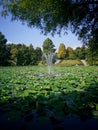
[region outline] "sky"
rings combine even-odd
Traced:
[[[2,32],[5,37],[6,38],[8,42],[17,44],[20,43],[26,44],[27,46],[31,44],[32,44],[34,48],[39,47],[43,48],[42,47],[43,43],[46,39],[46,38],[50,38],[55,46],[56,49],[58,50],[60,43],[63,43],[67,49],[67,47],[72,47],[74,50],[76,47],[80,47],[82,46],[82,42],[77,39],[79,38],[70,32],[72,31],[68,31],[68,34],[63,35],[63,31],[61,35],[61,36],[55,34],[54,37],[49,34],[50,35],[47,35],[41,34],[41,30],[39,30],[35,28],[32,28],[28,27],[25,23],[24,25],[19,21],[11,21],[11,17],[9,16],[8,16],[5,18],[0,16],[0,32]]]

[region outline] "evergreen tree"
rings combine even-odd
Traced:
[[[58,50],[57,57],[57,58],[61,59],[65,59],[66,55],[66,49],[64,44],[62,43],[61,42]]]
[[[43,43],[43,53],[47,54],[52,52],[53,53],[54,53],[56,49],[54,48],[55,46],[52,41],[51,39],[47,38]]]
[[[17,61],[18,49],[16,48],[12,48],[10,52],[11,56],[11,65],[17,65]]]
[[[43,43],[43,47],[42,45],[43,49],[43,53],[42,58],[43,63],[47,62],[47,64],[53,63],[54,63],[56,59],[55,54],[56,49],[54,48],[55,46],[52,41],[51,39],[47,38]],[[49,60],[49,63],[48,62]]]
[[[67,58],[70,59],[75,59],[74,51],[73,48],[69,47],[68,46],[66,52],[67,50]]]
[[[40,47],[36,47],[35,51],[36,53],[37,58],[37,62],[41,61],[42,59],[42,51]]]
[[[8,60],[9,55],[8,54],[6,47],[7,40],[4,35],[0,32],[0,66],[5,66],[9,65]]]
[[[30,65],[37,65],[38,63],[37,58],[36,49],[35,51],[32,44],[30,44],[29,49],[30,62]]]

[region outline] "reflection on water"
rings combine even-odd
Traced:
[[[47,130],[74,130],[72,129],[77,130],[98,130],[98,120],[94,119],[89,119],[85,121],[82,121],[74,117],[70,116],[66,118],[62,121],[60,122],[56,122],[54,123],[50,121],[48,123],[44,122],[45,123],[41,122],[37,122],[29,121],[31,122],[26,122],[21,119],[21,120],[15,122],[15,121],[12,122],[7,120],[6,116],[2,115],[0,117],[0,130],[40,130],[38,129]]]

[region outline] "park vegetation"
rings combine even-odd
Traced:
[[[57,120],[61,121],[69,115],[73,115],[83,121],[93,118],[98,119],[98,68],[97,66],[77,67],[79,66],[73,67],[54,67],[54,72],[58,74],[61,74],[61,76],[50,76],[48,75],[43,77],[37,76],[35,76],[41,72],[45,73],[47,71],[47,67],[28,66],[20,67],[16,67],[18,66],[14,67],[0,67],[0,114],[6,114],[7,119],[12,122],[20,119],[20,118],[26,123],[32,122],[32,125],[35,119],[36,119],[35,123],[51,121],[54,125],[56,125],[55,121]],[[37,120],[34,115],[36,114],[37,116]],[[34,124],[32,127],[33,128]]]
[[[9,44],[7,43],[7,39],[5,37],[1,32],[0,34],[0,66],[20,66],[35,65],[39,65],[41,63],[45,63],[44,60],[43,53],[47,53],[46,54],[49,52],[55,53],[55,58],[54,56],[53,63],[54,63],[58,60],[62,61],[65,60],[71,60],[68,62],[63,63],[63,65],[67,66],[76,65],[76,64],[80,65],[82,63],[80,62],[75,62],[76,59],[78,61],[83,59],[87,61],[89,65],[97,65],[98,63],[98,49],[95,50],[93,46],[93,40],[90,40],[90,41],[87,46],[78,47],[74,49],[70,47],[66,47],[64,43],[60,43],[59,47],[56,51],[55,46],[51,39],[47,38],[43,43],[42,49],[39,47],[34,48],[32,44],[31,43],[28,47],[26,44],[21,43],[17,44],[13,43]],[[72,64],[70,63],[73,62]],[[70,64],[67,64],[68,63]]]
[[[12,20],[19,20],[24,23],[26,22],[31,28],[31,26],[40,28],[43,34],[51,33],[53,35],[56,33],[60,34],[62,29],[66,33],[67,29],[71,29],[83,42],[83,46],[74,49],[71,47],[66,47],[67,44],[64,40],[66,44],[60,43],[59,47],[55,50],[55,43],[53,43],[51,39],[47,38],[43,43],[42,48],[38,47],[34,48],[32,44],[28,45],[28,46],[24,43],[15,44],[15,43],[8,44],[7,40],[2,32],[0,32],[0,116],[4,116],[7,120],[5,120],[9,122],[22,119],[24,125],[20,129],[33,129],[35,123],[44,122],[51,122],[53,127],[61,123],[64,126],[64,118],[68,119],[74,116],[82,121],[86,121],[89,119],[94,119],[98,121],[98,66],[89,66],[85,67],[81,66],[77,66],[75,64],[81,65],[80,61],[84,59],[88,62],[89,65],[98,65],[98,7],[98,0],[34,0],[1,0],[0,4],[2,8],[2,16],[7,16],[10,12],[12,16]],[[41,76],[38,74],[47,72],[46,66],[35,66],[41,63],[45,64],[45,62],[42,62],[43,58],[43,53],[48,53],[48,50],[55,54],[55,59],[59,60],[63,67],[55,66],[52,67],[52,73],[58,75],[51,75]],[[90,122],[90,126],[94,126],[93,130],[97,130],[96,129],[94,124]],[[53,129],[62,129],[57,126]],[[66,66],[71,66],[75,65],[74,67],[64,67]],[[73,59],[76,62],[73,65]],[[6,126],[5,122],[2,123]],[[30,128],[29,125],[33,124]],[[9,66],[7,67],[1,67],[3,66]]]
[[[32,0],[33,1],[27,0],[1,0],[0,3],[1,10],[0,13],[3,17],[5,17],[10,14],[11,14],[12,21],[13,20],[19,20],[23,23],[28,23],[26,24],[30,27],[36,27],[40,29],[43,34],[51,33],[53,35],[57,34],[61,34],[61,32],[67,33],[68,29],[69,29],[78,36],[79,39],[83,41],[83,46],[79,48],[78,46],[74,51],[71,47],[66,48],[66,46],[61,43],[59,49],[57,53],[57,58],[60,59],[75,59],[77,58],[82,59],[86,59],[90,65],[94,65],[98,59],[98,7],[98,1],[94,0],[53,0],[55,1],[49,0],[38,0],[40,1]],[[10,47],[14,45],[5,45],[6,42],[0,42],[0,46],[2,46],[0,51],[0,65],[37,65],[38,63],[41,59],[42,58],[37,56],[36,53],[41,54],[43,50],[41,50],[41,48],[34,49],[32,45],[28,47],[24,44],[24,45],[19,43],[21,47],[19,49],[19,45],[15,45],[17,47]],[[0,37],[2,37],[2,35],[0,32]],[[29,54],[32,53],[32,55]]]
[[[29,27],[36,27],[40,29],[42,33],[47,34],[47,33],[51,33],[53,36],[55,33],[59,34],[63,31],[65,33],[66,33],[68,29],[69,29],[79,37],[79,39],[83,39],[83,43],[87,43],[89,40],[89,39],[93,38],[95,44],[98,48],[98,6],[98,1],[96,0],[37,0],[39,1],[33,0],[1,0],[0,2],[1,10],[2,8],[1,13],[4,17],[10,14],[11,14],[12,18],[12,20],[19,20],[23,23],[27,23]]]

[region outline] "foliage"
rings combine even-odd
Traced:
[[[61,42],[58,50],[57,57],[60,59],[65,59],[66,55],[66,49],[64,44],[62,43]]]
[[[73,48],[69,47],[67,47],[67,51],[66,49],[68,59],[75,59],[77,57],[75,57]]]
[[[0,32],[0,45],[5,45],[6,44],[7,40],[4,35]]]
[[[84,45],[81,47],[77,47],[74,51],[74,52],[77,58],[78,57],[80,59],[86,59],[87,53],[87,49]]]
[[[96,43],[95,44],[93,39],[90,39],[88,43],[87,57],[87,60],[90,65],[95,65],[96,63],[97,60],[98,62],[98,47]]]
[[[53,53],[54,53],[56,49],[54,48],[55,46],[52,41],[51,39],[47,38],[43,43],[43,53],[47,54],[52,52]]]
[[[27,46],[24,44],[18,43],[20,44],[13,44],[15,43],[10,44],[6,44],[7,41],[5,37],[1,32],[0,34],[0,66],[14,66],[19,65],[23,66],[28,65],[37,65],[43,61],[45,57],[42,57],[42,51],[40,47],[38,47],[34,49],[31,43],[29,46]],[[60,45],[57,53],[58,54],[53,56],[53,63],[55,63],[56,59],[56,58],[61,59],[67,59],[65,60],[71,59],[69,60],[76,59],[86,59],[90,66],[91,65],[98,65],[98,50],[97,43],[94,42],[94,39],[90,39],[86,48],[84,45],[81,47],[77,47],[77,48],[73,50],[73,48],[69,47],[66,49],[65,45],[62,42]],[[55,45],[53,43],[51,39],[47,38],[43,43],[43,52],[47,54],[53,52],[51,53],[55,53],[56,49],[55,50]],[[72,64],[74,64],[73,62]]]
[[[12,20],[20,20],[23,22],[27,22],[29,26],[32,26],[40,28],[45,34],[50,33],[54,34],[55,32],[60,33],[62,29],[63,30],[66,32],[66,30],[70,27],[72,31],[78,35],[80,39],[84,39],[83,40],[86,44],[88,40],[92,37],[93,37],[95,43],[96,42],[98,41],[98,28],[97,24],[98,18],[98,11],[97,13],[98,7],[98,1],[94,0],[52,0],[38,0],[40,1],[32,0],[33,1],[27,0],[1,0],[0,3],[3,9],[2,14],[4,16],[8,15],[10,12],[12,15]]]
[[[54,48],[55,46],[52,41],[51,39],[47,38],[43,43],[42,48],[43,46],[43,54],[42,59],[43,65],[45,63],[50,64],[54,63],[56,58],[55,55],[55,53],[56,49]]]
[[[70,114],[80,118],[81,120],[85,120],[89,118],[97,118],[98,120],[98,72],[98,67],[54,67],[55,73],[61,74],[61,76],[46,76],[42,77],[34,75],[41,73],[39,72],[45,73],[46,68],[44,67],[32,67],[28,66],[30,67],[0,67],[0,114],[4,114],[10,120],[23,118],[21,119],[26,122],[30,122],[36,121],[37,122],[47,120],[47,121],[51,120],[52,117],[54,117],[58,120],[61,120],[65,118]],[[34,115],[38,115],[36,120],[35,121]]]
[[[42,59],[42,51],[40,47],[36,47],[35,51],[37,56],[37,60],[39,63]]]
[[[8,65],[8,53],[6,48],[6,44],[7,40],[4,35],[0,32],[0,66],[4,66]]]
[[[12,65],[19,65],[23,66],[28,65],[37,65],[40,60],[41,60],[42,54],[41,48],[37,47],[39,48],[34,49],[31,43],[29,46],[27,46],[24,44],[8,44],[6,45],[7,51],[11,52],[9,54],[9,64]]]
[[[17,65],[17,61],[18,49],[16,48],[12,48],[10,52],[11,54],[11,61],[12,63],[10,64]]]

